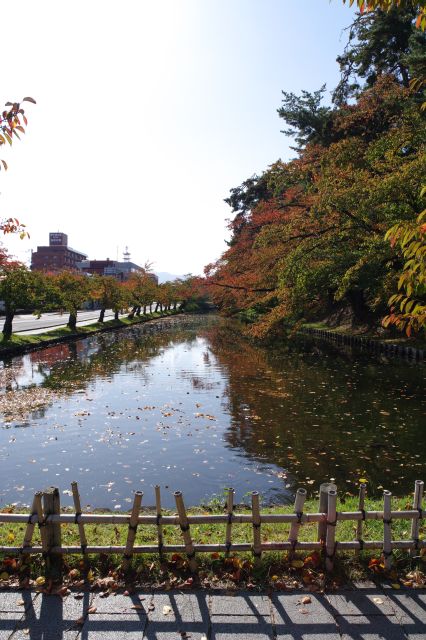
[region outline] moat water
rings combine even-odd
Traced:
[[[425,367],[396,360],[374,360],[369,355],[336,352],[308,338],[270,349],[254,346],[239,336],[232,324],[214,317],[174,318],[155,325],[149,324],[36,351],[0,364],[4,401],[0,434],[0,504],[30,504],[35,491],[51,485],[60,487],[62,505],[71,505],[70,482],[78,480],[83,506],[124,510],[130,507],[134,490],[144,490],[144,505],[154,505],[154,485],[161,485],[164,507],[174,506],[173,491],[181,490],[188,505],[223,497],[224,488],[234,486],[238,503],[246,500],[249,492],[257,489],[266,503],[288,503],[299,485],[314,494],[322,481],[334,480],[340,493],[356,493],[360,478],[367,478],[369,495],[379,495],[385,487],[397,495],[411,492],[415,479],[426,479],[425,412]]]

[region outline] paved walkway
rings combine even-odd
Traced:
[[[142,640],[265,640],[269,639],[286,640],[380,640],[426,639],[426,590],[406,591],[382,590],[368,585],[358,589],[344,590],[323,596],[310,594],[311,603],[301,604],[306,593],[275,593],[270,596],[238,591],[233,596],[229,592],[211,591],[140,593],[129,596],[120,595],[101,598],[98,593],[70,594],[64,598],[27,591],[0,592],[0,640],[80,640]]]

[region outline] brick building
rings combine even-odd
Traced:
[[[105,260],[86,260],[82,261],[77,265],[79,269],[85,273],[95,275],[106,275],[113,276],[120,281],[124,281],[128,279],[132,273],[145,271],[144,269],[138,265],[128,260],[120,261],[111,260],[108,258]],[[148,276],[158,285],[158,277],[154,274],[149,273]]]
[[[37,271],[47,271],[51,272],[67,270],[78,270],[77,264],[86,259],[87,255],[75,250],[68,246],[68,235],[58,232],[53,232],[49,234],[49,246],[38,246],[36,251],[32,253],[31,269]]]

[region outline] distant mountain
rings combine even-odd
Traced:
[[[174,274],[167,272],[157,272],[156,275],[158,276],[159,284],[169,281],[173,281],[179,278],[181,278],[184,276]]]

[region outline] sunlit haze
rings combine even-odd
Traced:
[[[344,47],[353,11],[335,0],[130,0],[119,3],[102,0],[63,2],[19,2],[19,11],[12,10],[2,32],[1,104],[32,95],[38,105],[27,104],[28,130],[22,141],[0,154],[9,163],[9,171],[0,173],[0,218],[13,216],[26,223],[31,239],[5,238],[10,251],[28,264],[31,249],[47,244],[49,231],[67,232],[70,246],[89,255],[90,259],[120,258],[128,245],[132,261],[142,264],[151,260],[156,271],[168,271],[176,274],[201,273],[204,265],[218,258],[225,248],[226,220],[232,215],[224,200],[230,189],[279,158],[288,159],[294,155],[276,112],[281,103],[281,91],[317,90],[325,81],[331,91],[340,77],[335,59]]]

